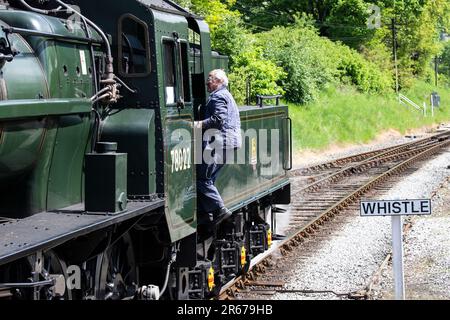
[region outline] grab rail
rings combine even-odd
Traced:
[[[275,95],[269,96],[257,95],[257,105],[262,108],[263,108],[263,100],[277,99],[276,100],[276,106],[279,106],[280,98],[282,98],[282,95]]]
[[[412,107],[421,112],[425,115],[426,109],[421,107],[415,103],[407,97],[402,94],[399,94],[399,103],[404,104],[404,105]]]
[[[285,150],[284,155],[286,158],[286,152],[289,152],[289,165],[286,164],[286,160],[283,161],[283,169],[287,171],[291,170],[293,166],[293,142],[292,135],[293,137],[292,130],[292,119],[289,117],[288,117],[284,120],[286,120],[286,125],[289,126],[289,143],[287,144],[286,145],[288,149],[289,150]]]

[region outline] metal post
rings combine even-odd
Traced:
[[[430,98],[431,104],[431,116],[434,117],[434,102],[433,95],[429,96],[432,98]]]
[[[439,66],[438,67],[439,60],[438,56],[435,56],[434,62],[435,64],[435,85],[437,88],[438,84],[438,80]]]
[[[398,69],[397,52],[397,36],[396,23],[396,19],[394,18],[392,18],[391,23],[392,21],[392,26],[393,48],[394,64],[395,68],[396,84],[396,93],[398,96],[399,92],[399,73]]]
[[[246,80],[246,105],[249,106],[250,106],[251,101],[250,100],[250,80],[249,76]]]
[[[399,216],[392,216],[392,232],[393,254],[393,268],[394,272],[395,294],[395,300],[404,300],[405,298],[404,278],[403,259],[403,218],[400,214]]]

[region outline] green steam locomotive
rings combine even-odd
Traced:
[[[81,0],[64,2],[59,0],[2,0],[0,4],[0,299],[203,299],[215,295],[225,282],[247,270],[253,257],[269,248],[277,204],[290,203],[290,186],[287,174],[292,162],[291,124],[286,106],[274,105],[242,106],[240,111],[243,133],[242,163],[227,164],[216,183],[233,217],[211,230],[203,230],[197,226],[197,211],[194,120],[201,119],[207,98],[206,81],[209,70],[227,67],[227,57],[212,51],[208,26],[203,19],[166,0],[95,1]],[[269,155],[270,161],[262,161],[262,151]]]

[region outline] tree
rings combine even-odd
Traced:
[[[251,0],[178,0],[180,4],[205,17],[210,26],[213,47],[221,52],[230,56],[232,69],[241,74],[248,72],[250,64],[271,79],[278,83],[284,77],[273,77],[278,74],[274,69],[269,72],[258,65],[257,60],[269,61],[284,68],[288,75],[283,85],[289,95],[304,102],[312,99],[322,87],[323,79],[327,79],[330,71],[318,51],[327,49],[312,47],[317,51],[310,52],[297,44],[287,42],[285,47],[278,47],[281,53],[277,55],[272,50],[279,39],[266,37],[266,42],[259,50],[260,43],[255,46],[255,35],[270,34],[274,37],[283,37],[282,32],[309,32],[298,26],[298,20],[311,21],[316,34],[334,40],[339,48],[342,43],[357,50],[362,56],[352,51],[347,51],[342,47],[339,53],[349,55],[343,58],[335,56],[335,63],[341,64],[340,70],[345,76],[338,76],[339,80],[345,82],[346,76],[352,84],[364,91],[376,91],[392,81],[387,81],[386,77],[394,78],[392,27],[391,22],[394,18],[396,23],[398,64],[401,88],[409,86],[415,78],[430,78],[432,71],[430,67],[432,59],[442,51],[443,47],[439,40],[440,33],[444,30],[450,31],[450,1],[445,0]],[[368,28],[369,7],[374,5],[379,6],[381,14],[381,27],[377,29]],[[367,74],[369,65],[377,70],[372,78]],[[276,26],[288,28],[279,33]],[[284,56],[286,50],[293,47],[288,56]],[[312,56],[320,60],[309,60]],[[314,38],[321,43],[321,37]],[[367,62],[362,61],[363,56]]]
[[[256,94],[268,95],[285,93],[278,84],[285,75],[282,69],[272,62],[264,58],[256,46],[256,41],[255,37],[245,26],[241,18],[242,14],[233,8],[236,0],[227,0],[223,1],[215,0],[178,0],[180,4],[197,14],[204,16],[210,28],[211,34],[211,41],[213,49],[230,57],[230,84],[237,102],[242,104],[245,100],[246,84],[247,79],[252,81],[252,95],[253,101]]]
[[[435,56],[441,52],[443,47],[439,40],[442,29],[446,29],[449,25],[448,21],[450,16],[450,3],[446,0],[417,0],[413,1],[377,1],[377,5],[382,6],[382,10],[384,25],[382,29],[377,32],[385,34],[385,46],[392,49],[392,39],[390,25],[391,20],[395,19],[396,23],[398,47],[398,55],[400,78],[400,87],[407,87],[412,84],[413,78],[429,78],[432,71],[430,67],[430,63]]]
[[[340,41],[354,48],[359,49],[361,45],[365,44],[374,36],[375,30],[368,27],[368,20],[370,12],[368,9],[370,4],[362,0],[340,0],[331,9],[330,14],[322,25],[322,33],[330,38],[330,39]]]
[[[256,0],[237,0],[235,6],[244,16],[245,21],[255,28],[261,28],[267,30],[272,28],[275,26],[286,26],[294,24],[297,17],[305,13],[318,22],[324,22],[330,13],[331,10],[338,1],[339,0],[268,0],[264,1]]]

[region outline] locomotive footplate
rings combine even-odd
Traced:
[[[159,198],[151,201],[137,201],[129,202],[125,212],[113,216],[105,215],[91,215],[81,211],[82,204],[59,211],[47,212],[43,212],[21,220],[0,224],[0,265],[26,256],[43,249],[54,247],[74,238],[85,235],[90,233],[147,213],[164,206],[164,200]]]

